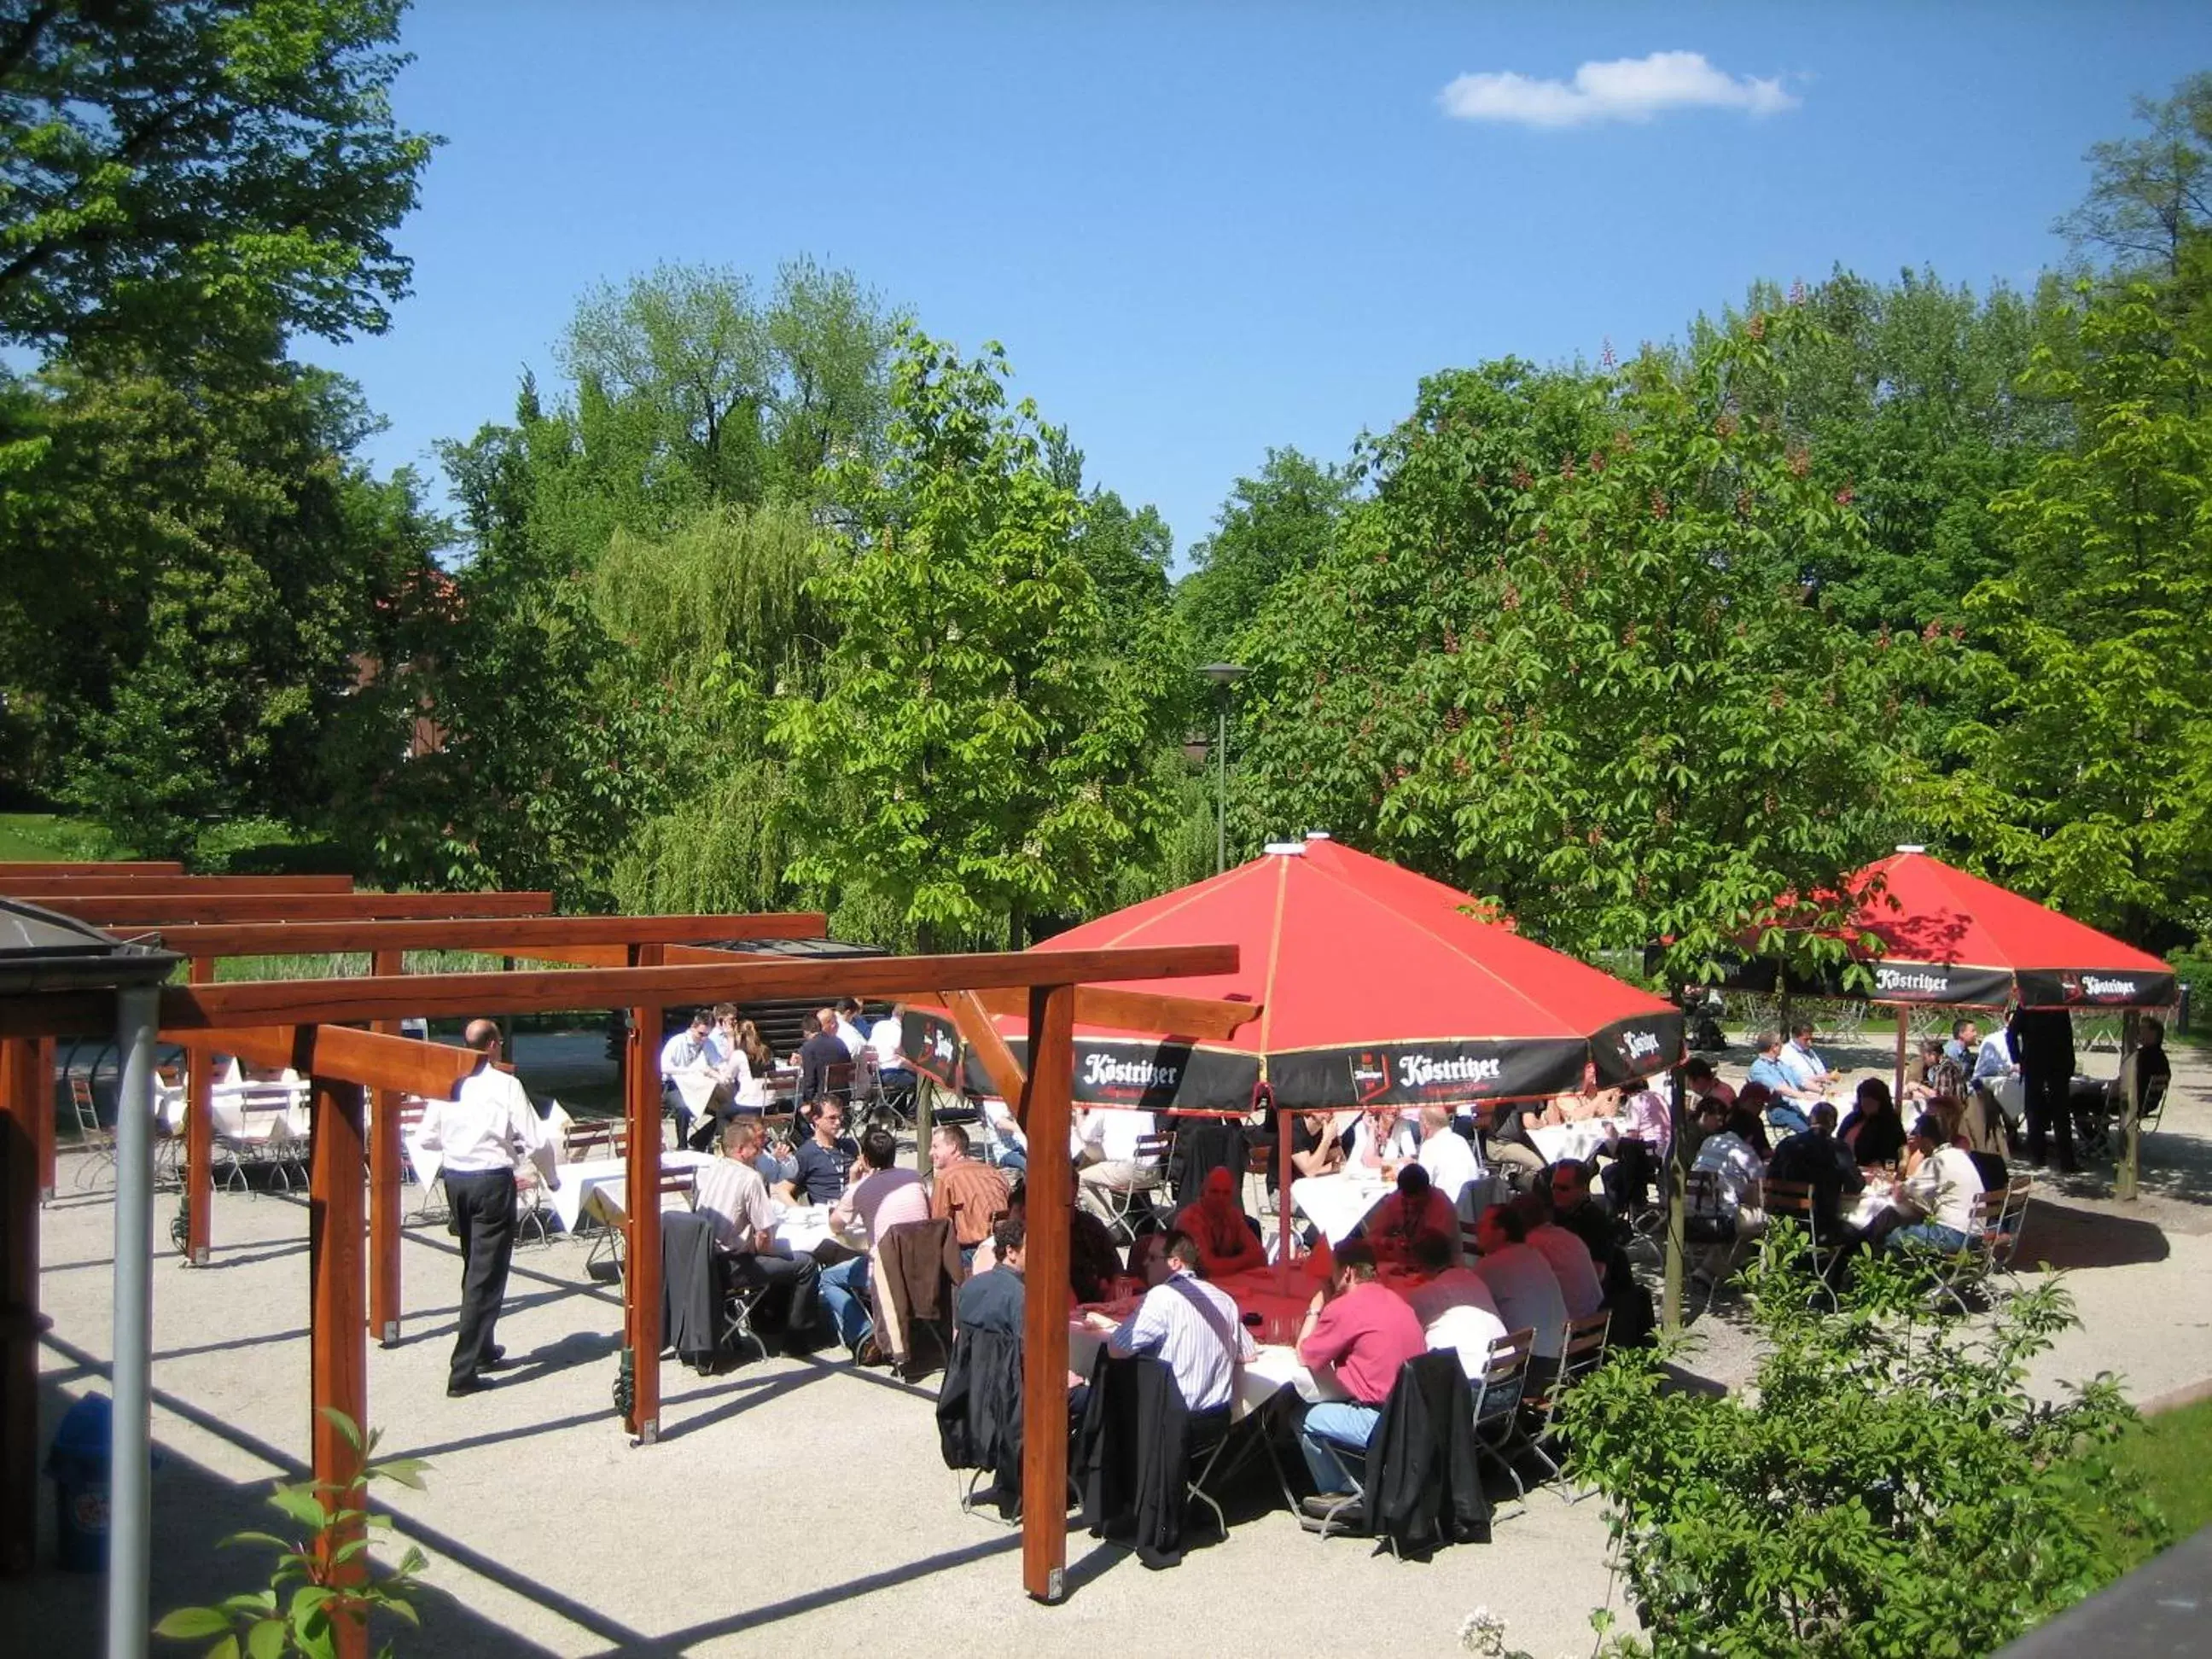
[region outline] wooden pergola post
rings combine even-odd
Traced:
[[[660,1003],[633,1006],[623,1082],[629,1134],[624,1295],[624,1338],[633,1389],[625,1425],[641,1446],[658,1440],[661,1343],[660,1172],[660,1094],[658,1059],[664,1012]],[[660,966],[662,947],[651,944],[632,946],[633,965],[642,968]]]
[[[383,1346],[393,1346],[399,1339],[402,1302],[401,1225],[403,1154],[400,1125],[400,1091],[380,1088],[372,1094],[370,1116],[368,1328]],[[398,976],[404,972],[403,953],[394,949],[374,952],[371,972],[377,976]],[[371,1030],[393,1037],[402,1035],[398,1020],[372,1022]]]
[[[205,1266],[210,1257],[211,1243],[214,1048],[197,1045],[187,1051],[187,1101],[184,1176],[186,1232],[184,1257],[188,1266]],[[195,956],[189,960],[188,982],[197,985],[214,982],[216,965],[211,958]]]
[[[0,1242],[0,1577],[16,1577],[32,1570],[38,1534],[38,1338],[42,1322],[37,1314],[40,1267],[38,1118],[52,1119],[51,1072],[41,1089],[36,1060],[41,1043],[26,1037],[0,1041],[0,1221],[8,1230]]]
[[[57,1134],[54,1091],[57,1044],[52,1036],[37,1038],[33,1054],[35,1106],[33,1129],[35,1137],[38,1193],[41,1202],[52,1199],[57,1187]]]
[[[1067,1372],[1070,1256],[1073,1180],[1067,1149],[1072,1118],[1073,1032],[1075,992],[1072,983],[1031,987],[1029,994],[1030,1057],[1021,1115],[1032,1152],[1027,1178],[1028,1239],[1025,1270],[1023,1480],[1023,1575],[1024,1589],[1035,1599],[1054,1604],[1063,1599],[1066,1547]]]
[[[363,1093],[360,1085],[315,1076],[310,1161],[310,1239],[313,1472],[328,1511],[348,1506],[363,1462],[359,1447],[327,1414],[334,1410],[350,1420],[356,1434],[364,1433],[368,1420],[367,1360],[363,1302]],[[365,1583],[367,1563],[362,1552],[342,1562],[331,1558],[362,1532],[356,1523],[326,1535],[325,1565],[330,1582],[341,1586]],[[340,1615],[331,1621],[341,1659],[366,1659],[366,1624],[360,1617]]]

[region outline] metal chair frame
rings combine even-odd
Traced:
[[[1528,1364],[1533,1352],[1534,1329],[1524,1326],[1492,1344],[1482,1376],[1475,1381],[1474,1440],[1479,1462],[1486,1460],[1505,1474],[1513,1485],[1520,1505],[1511,1514],[1525,1513],[1527,1486],[1508,1452],[1519,1431],[1518,1420],[1525,1396]]]
[[[1563,1328],[1559,1369],[1540,1398],[1533,1401],[1524,1394],[1520,1402],[1520,1418],[1529,1420],[1517,1424],[1522,1444],[1547,1468],[1547,1481],[1563,1476],[1563,1467],[1545,1447],[1556,1437],[1559,1404],[1573,1382],[1601,1364],[1609,1332],[1610,1310],[1602,1310],[1580,1319],[1569,1318]],[[1573,1496],[1563,1493],[1564,1500],[1572,1504]]]
[[[1156,1133],[1139,1137],[1132,1161],[1138,1168],[1127,1186],[1091,1186],[1088,1190],[1097,1194],[1108,1210],[1108,1226],[1120,1234],[1124,1243],[1133,1244],[1137,1237],[1133,1218],[1140,1198],[1147,1212],[1151,1210],[1152,1195],[1163,1188],[1172,1146],[1172,1134]]]
[[[78,1188],[90,1188],[103,1164],[112,1175],[116,1166],[117,1150],[114,1128],[100,1124],[90,1077],[72,1074],[68,1078],[69,1097],[83,1157],[78,1162],[72,1182]]]

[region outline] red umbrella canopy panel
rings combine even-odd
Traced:
[[[2010,1001],[2037,1009],[2161,1007],[2175,1000],[2177,980],[2168,963],[2018,894],[1909,847],[1856,872],[1846,884],[1857,901],[1849,926],[1879,942],[1878,951],[1856,943],[1875,975],[1870,1000],[1999,1007]]]
[[[1666,1071],[1681,1054],[1682,1017],[1670,1004],[1470,912],[1480,902],[1446,885],[1319,836],[1282,845],[1228,872],[1091,921],[1034,947],[1039,952],[1193,943],[1237,943],[1243,960],[1237,974],[1177,982],[1178,995],[1258,1003],[1261,1015],[1224,1042],[1082,1026],[1077,1031],[1074,1097],[1085,1103],[1164,1109],[1243,1109],[1264,1076],[1279,1105],[1295,1109],[1376,1104],[1452,1104],[1559,1093],[1581,1086],[1589,1068],[1607,1085]],[[908,1051],[950,1060],[939,1020],[927,1017],[911,1022]],[[1018,1018],[999,1023],[1018,1054],[1026,1050]]]

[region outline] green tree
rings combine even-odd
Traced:
[[[1127,670],[1094,580],[1076,552],[1082,504],[1048,465],[1046,432],[1027,401],[1007,410],[1003,353],[994,344],[975,359],[908,331],[892,377],[892,417],[882,463],[841,465],[830,494],[851,514],[841,550],[811,589],[837,631],[822,696],[783,699],[775,733],[795,774],[788,799],[804,849],[790,874],[811,888],[871,896],[927,946],[997,935],[1023,945],[1031,914],[1084,912],[1100,898],[1115,866],[1147,848],[1161,811],[1150,762],[1162,738],[1151,687]]]
[[[1219,512],[1212,533],[1189,549],[1194,568],[1177,586],[1176,597],[1189,635],[1193,662],[1218,661],[1279,582],[1320,562],[1329,548],[1356,484],[1348,471],[1316,463],[1293,448],[1269,449],[1257,477],[1240,478]]]
[[[404,7],[398,0],[111,0],[100,4],[8,0],[0,8],[0,338],[44,348],[82,347],[100,340],[185,350],[240,335],[255,345],[269,325],[335,337],[382,331],[407,285],[410,265],[388,239],[416,203],[418,180],[434,141],[395,125],[387,94],[404,57],[392,50]]]
[[[2059,220],[2057,228],[2079,246],[2098,248],[2112,259],[2121,277],[2172,285],[2188,276],[2198,252],[2212,224],[2212,72],[2201,72],[2182,81],[2166,100],[2136,97],[2132,113],[2147,130],[2141,137],[2101,142],[2091,148],[2092,185],[2084,202]]]
[[[398,597],[423,574],[443,528],[420,507],[411,477],[377,481],[352,455],[373,426],[351,385],[320,370],[208,352],[159,376],[144,368],[57,366],[13,389],[9,425],[21,435],[0,449],[0,516],[9,549],[9,580],[0,584],[0,690],[6,692],[14,749],[27,782],[59,787],[134,847],[173,854],[210,819],[260,815],[307,824],[329,817],[321,765],[325,739],[368,664],[387,659]]]
[[[2051,900],[2078,918],[2151,944],[2177,919],[2198,930],[2212,924],[2203,897],[2212,878],[2212,659],[2203,623],[2212,609],[2212,362],[2178,331],[2159,289],[2136,283],[2098,295],[2081,325],[2082,363],[2039,355],[2035,379],[2045,393],[2073,405],[2079,442],[2044,456],[2031,478],[1994,504],[2010,532],[2013,566],[1974,591],[1972,671],[1993,713],[1953,734],[1965,769],[1930,781],[1919,793],[1927,817],[1991,874]]]
[[[1817,891],[1890,838],[1885,795],[1901,759],[1892,741],[1923,656],[1912,640],[1864,640],[1807,590],[1800,573],[1863,537],[1849,501],[1816,481],[1811,458],[1774,423],[1746,417],[1737,384],[1776,374],[1778,354],[1814,320],[1786,307],[1701,343],[1685,364],[1647,355],[1587,388],[1608,439],[1513,481],[1522,495],[1486,591],[1495,617],[1416,667],[1443,726],[1382,806],[1384,833],[1446,837],[1466,876],[1541,937],[1577,952],[1668,940],[1673,970],[1686,978],[1707,972],[1745,929],[1765,924],[1777,894]]]

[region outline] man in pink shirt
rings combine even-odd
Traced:
[[[854,1171],[858,1178],[832,1210],[832,1223],[840,1233],[860,1226],[872,1249],[893,1226],[929,1219],[929,1195],[915,1170],[896,1167],[896,1144],[889,1132],[875,1127],[864,1135]],[[821,1292],[840,1338],[862,1363],[871,1363],[870,1256],[860,1253],[825,1270],[821,1276]]]
[[[1376,1255],[1369,1247],[1353,1241],[1337,1249],[1332,1278],[1307,1315],[1297,1344],[1299,1361],[1317,1374],[1330,1367],[1349,1398],[1309,1406],[1298,1431],[1299,1443],[1321,1497],[1305,1500],[1310,1516],[1327,1516],[1331,1498],[1355,1489],[1334,1447],[1364,1451],[1404,1362],[1426,1352],[1426,1336],[1420,1321],[1405,1300],[1376,1281]]]

